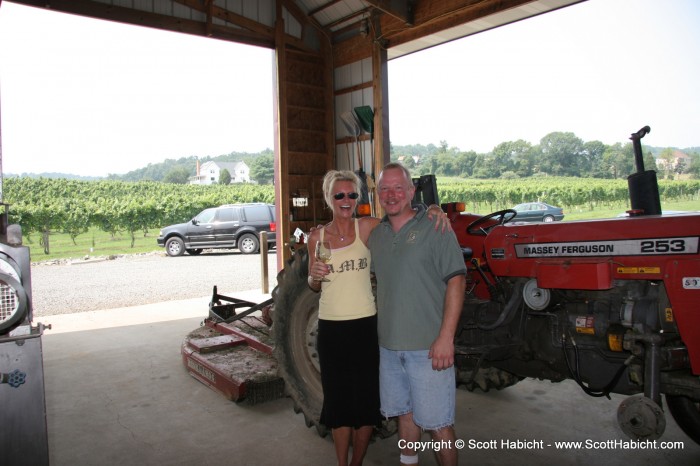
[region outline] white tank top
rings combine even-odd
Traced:
[[[371,257],[370,252],[360,238],[358,222],[355,218],[355,240],[347,246],[332,250],[331,260],[328,264],[331,268],[331,273],[326,276],[329,282],[322,282],[322,291],[319,304],[319,318],[326,320],[349,320],[368,317],[376,314],[376,307],[370,281],[370,273]],[[325,231],[321,229],[320,240],[323,240]]]

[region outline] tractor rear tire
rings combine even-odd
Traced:
[[[673,396],[665,395],[666,402],[672,416],[678,425],[691,439],[700,445],[700,403],[694,401],[684,396]]]
[[[457,371],[457,382],[458,386],[472,392],[479,389],[486,393],[491,389],[500,390],[514,385],[523,379],[523,378],[506,371],[493,367],[480,367],[475,375],[472,377],[473,368],[459,367]]]
[[[323,396],[318,355],[316,348],[316,339],[318,324],[318,303],[320,294],[312,291],[307,285],[308,267],[308,254],[305,247],[297,250],[277,277],[277,285],[272,294],[275,304],[272,330],[275,342],[274,355],[278,363],[278,375],[284,379],[286,393],[293,399],[295,412],[303,413],[307,427],[314,426],[321,437],[325,437],[329,430],[320,423]]]

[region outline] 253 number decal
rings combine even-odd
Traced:
[[[686,244],[684,239],[678,239],[666,240],[658,239],[660,240],[641,241],[641,253],[655,253],[678,252],[686,252]]]

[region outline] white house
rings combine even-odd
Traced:
[[[665,170],[670,170],[674,171],[682,164],[686,172],[690,166],[692,162],[691,157],[687,154],[679,150],[673,150],[670,160],[660,157],[656,159],[656,165],[658,169]]]
[[[218,183],[221,171],[227,169],[231,176],[231,183],[235,183],[250,182],[250,169],[245,162],[228,162],[206,161],[200,167],[197,161],[197,175],[190,178],[189,184],[199,184],[208,185]]]

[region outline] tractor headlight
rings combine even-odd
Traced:
[[[24,318],[28,310],[27,294],[24,288],[20,282],[21,278],[16,268],[4,258],[0,258],[0,332],[8,329]]]

